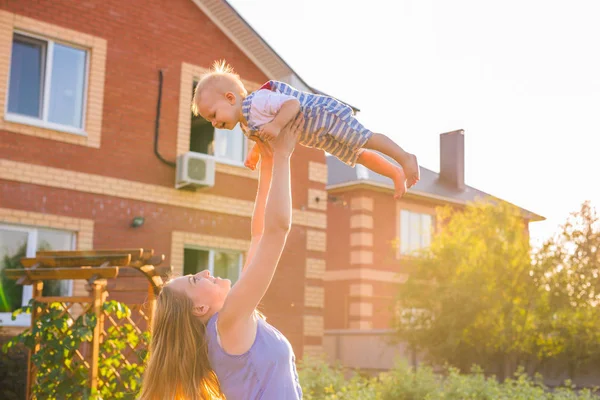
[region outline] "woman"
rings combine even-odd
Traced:
[[[252,221],[251,244],[242,276],[232,289],[230,281],[210,276],[208,271],[176,278],[165,285],[158,297],[152,327],[152,341],[150,347],[150,357],[145,372],[141,400],[195,400],[225,397],[229,400],[279,399],[301,399],[302,395],[295,366],[295,358],[289,342],[282,334],[260,317],[255,309],[268,289],[284,247],[291,225],[290,158],[297,140],[302,122],[301,115],[280,133],[271,145],[258,142],[261,155],[259,184]]]

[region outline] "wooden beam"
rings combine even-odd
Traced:
[[[144,258],[148,252],[153,252],[153,250],[147,250],[140,248],[136,248],[134,249],[111,249],[93,250],[71,251],[39,251],[36,253],[36,257],[46,257],[67,256],[72,257],[95,256],[104,256],[111,255],[118,256],[131,255],[131,260],[134,261]]]
[[[17,279],[16,285],[29,285],[33,284],[33,280],[32,282],[27,275],[24,275]],[[35,264],[29,268],[29,270],[33,270],[38,268],[40,265],[36,263],[37,264]]]
[[[148,279],[152,276],[166,276],[170,277],[172,274],[172,266],[162,266],[154,267],[154,273],[148,276],[139,268],[128,266],[126,267],[121,267],[119,273],[118,279],[122,279],[139,278]]]
[[[6,278],[15,280],[23,277],[27,277],[33,281],[51,280],[72,279],[83,279],[87,280],[93,277],[105,279],[114,278],[118,277],[119,267],[99,267],[97,268],[81,268],[77,269],[71,268],[48,268],[31,270],[27,269],[8,269],[4,270]]]
[[[160,276],[155,276],[151,277],[151,283],[152,289],[157,297],[159,293],[165,282],[163,280]]]
[[[122,267],[120,270],[118,279],[138,278],[147,279],[147,278],[140,270],[136,268]]]
[[[36,299],[36,302],[43,303],[63,302],[66,303],[90,303],[93,301],[93,297],[84,297],[80,296],[76,297],[71,297],[50,296],[46,297],[40,297]]]
[[[154,254],[154,250],[152,249],[142,249],[143,251],[143,253],[141,257],[142,260],[148,260],[152,258]]]
[[[136,268],[137,269],[146,276],[150,277],[156,275],[154,266],[152,265],[146,265]]]
[[[77,256],[73,257],[69,256],[50,256],[31,258],[22,258],[21,263],[24,267],[28,268],[36,264],[39,264],[41,268],[54,267],[52,268],[93,266],[99,266],[106,263],[109,265],[120,266],[127,266],[131,260],[131,254],[125,255],[112,255],[90,256]]]
[[[153,276],[152,279],[153,284],[158,287],[162,287],[165,282],[163,281],[162,277],[158,276]]]
[[[30,280],[27,275],[24,275],[17,279],[16,285],[29,285],[33,284],[33,281]]]
[[[156,266],[162,263],[165,259],[165,255],[161,253],[161,255],[154,256],[147,259],[143,258],[139,260],[133,261],[128,265],[131,267],[140,267],[146,265],[152,265]]]

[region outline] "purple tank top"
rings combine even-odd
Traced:
[[[210,363],[218,378],[223,392],[228,400],[298,400],[302,398],[302,393],[295,364],[295,358],[293,350],[288,340],[276,329],[262,318],[258,318],[256,338],[250,349],[242,355],[230,355],[223,350],[218,341],[216,324],[218,313],[209,318],[206,331],[208,346],[208,352]]]

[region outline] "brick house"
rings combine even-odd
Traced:
[[[194,82],[215,59],[224,58],[235,66],[251,91],[270,78],[285,81],[302,90],[313,91],[224,0],[173,0],[168,3],[140,1],[37,2],[27,0],[0,5],[0,212],[0,269],[7,268],[5,257],[33,256],[38,249],[72,250],[146,247],[166,256],[165,265],[172,265],[178,275],[206,268],[235,281],[249,244],[250,222],[258,175],[241,166],[248,145],[239,133],[215,130],[189,113]],[[299,146],[292,160],[293,227],[279,267],[262,308],[271,321],[289,338],[298,355],[325,352],[351,366],[386,368],[393,352],[382,340],[389,328],[388,304],[403,276],[397,273],[404,253],[425,245],[432,228],[435,206],[447,204],[461,205],[485,193],[465,185],[462,131],[442,135],[441,174],[422,168],[422,180],[399,202],[393,200],[390,181],[361,167],[351,169],[325,154]],[[175,160],[188,153],[210,154],[215,163],[214,186],[194,191],[176,188]],[[29,300],[31,289],[25,286],[22,291],[10,292],[6,303],[0,304],[0,326],[20,329],[30,323],[26,316],[10,322],[10,311]],[[144,300],[116,283],[110,298],[128,302]],[[59,293],[84,294],[84,281],[76,281],[51,289]],[[400,237],[399,251],[391,251],[390,240]],[[347,351],[368,343],[369,352]],[[529,221],[542,219],[526,211]]]
[[[24,1],[2,2],[0,12],[0,268],[9,268],[5,261],[35,254],[38,249],[72,250],[145,247],[167,256],[163,265],[172,265],[176,273],[190,273],[205,268],[236,281],[250,240],[250,222],[258,176],[241,165],[248,145],[241,134],[215,130],[205,121],[191,117],[190,106],[194,82],[215,59],[226,58],[240,74],[251,91],[270,78],[285,81],[303,90],[311,90],[293,71],[224,0],[173,0],[168,2],[130,1],[42,2]],[[326,225],[326,159],[322,152],[299,148],[293,155],[293,226],[280,266],[264,302],[263,312],[290,340],[298,355],[322,352]],[[210,154],[205,159],[214,161],[214,186],[195,191],[175,188],[177,157],[189,152]],[[3,281],[8,299],[1,304],[0,326],[28,326],[27,317],[11,322],[9,313],[32,297],[30,287],[11,288]],[[84,281],[76,281],[53,287],[53,293],[85,294]],[[122,287],[108,298],[138,303],[144,299]]]
[[[429,245],[433,233],[438,227],[435,221],[435,207],[450,205],[460,209],[468,202],[491,196],[464,183],[464,132],[460,130],[440,134],[440,174],[421,167],[421,179],[399,202],[393,199],[393,185],[391,180],[359,166],[353,169],[332,157],[327,157],[328,173],[327,249],[325,283],[325,333],[324,346],[330,360],[338,360],[347,366],[378,370],[391,367],[396,356],[410,357],[401,346],[389,344],[392,299],[407,275],[402,266],[410,262],[410,252]],[[540,221],[545,218],[521,208],[527,228],[530,222]]]

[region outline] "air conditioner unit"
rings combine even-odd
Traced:
[[[214,186],[215,180],[215,161],[213,157],[205,154],[193,152],[188,152],[177,157],[176,174],[176,181],[175,186],[177,189],[186,188],[197,188],[210,187]]]

